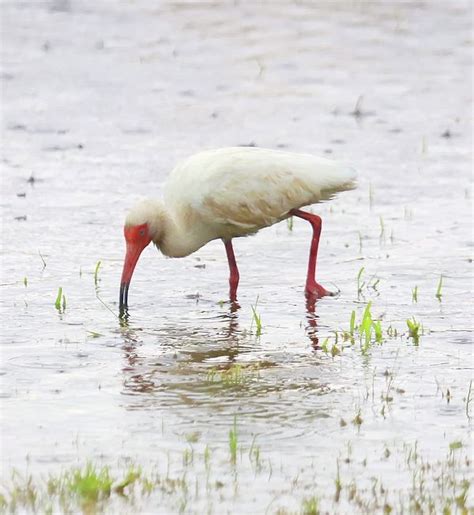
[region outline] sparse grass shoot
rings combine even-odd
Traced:
[[[335,481],[335,486],[336,488],[334,497],[334,501],[337,503],[339,502],[342,489],[342,483],[340,475],[339,461],[337,461],[337,473]]]
[[[418,286],[415,286],[412,291],[412,301],[413,303],[417,303],[418,301]]]
[[[459,449],[463,447],[463,445],[462,441],[454,441],[449,444],[449,450],[452,451]]]
[[[466,416],[470,421],[470,404],[472,400],[471,397],[472,389],[472,385],[473,381],[471,380],[469,384],[468,392],[466,397],[465,400],[465,410]]]
[[[204,461],[206,469],[207,470],[209,471],[210,467],[211,453],[211,451],[208,444],[205,448],[204,451]]]
[[[438,283],[437,290],[435,295],[439,302],[441,302],[442,298],[442,291],[443,281],[443,277],[441,274]]]
[[[356,313],[354,309],[351,314],[350,323],[350,333],[351,337],[353,337],[355,329]]]
[[[99,280],[99,270],[101,266],[101,260],[97,261],[94,272],[94,283],[97,288]]]
[[[90,338],[98,338],[102,336],[103,336],[103,334],[93,331],[88,330],[87,333]]]
[[[352,421],[352,422],[355,426],[359,427],[361,426],[363,422],[363,418],[362,418],[360,409],[359,409],[354,418]]]
[[[261,336],[262,332],[262,322],[261,317],[258,313],[257,311],[258,299],[258,295],[255,304],[255,306],[251,306],[253,318],[252,321],[251,330],[255,322],[256,330],[256,335],[257,337]]]
[[[55,307],[59,313],[63,313],[66,309],[66,298],[64,294],[63,295],[63,291],[62,287],[59,287],[57,296],[55,302]]]
[[[357,289],[358,299],[359,299],[362,293],[362,289],[365,284],[365,281],[362,281],[362,277],[365,269],[365,267],[361,267],[358,273],[357,278]]]
[[[236,420],[236,416],[234,414],[233,427],[229,431],[229,442],[230,458],[231,464],[235,465],[237,460],[238,440],[237,424]]]
[[[385,240],[385,227],[384,220],[382,216],[379,217],[380,228],[380,232],[379,236],[380,242],[384,242]]]
[[[372,324],[374,330],[375,336],[375,341],[378,343],[382,343],[383,339],[382,329],[381,325],[381,321],[373,321]]]
[[[369,302],[366,307],[364,311],[361,323],[359,327],[359,332],[362,340],[363,339],[365,343],[365,346],[369,346],[370,344],[373,328],[373,323],[371,311],[371,302]]]
[[[142,474],[142,471],[140,467],[135,468],[134,466],[131,466],[127,472],[123,480],[118,483],[113,489],[120,495],[125,495],[125,489],[133,484],[139,480]]]
[[[55,304],[56,309],[59,311],[61,310],[61,305],[62,291],[62,287],[59,287],[58,292],[56,299]]]
[[[45,267],[46,269],[46,262],[43,256],[39,250],[38,249],[38,253],[41,259],[43,266],[43,271]]]
[[[331,355],[333,358],[341,353],[341,351],[337,345],[338,344],[334,343],[331,349]]]

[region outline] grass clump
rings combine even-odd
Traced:
[[[0,486],[0,512],[17,513],[74,513],[93,514],[105,512],[118,513],[130,513],[130,503],[138,499],[147,497],[153,493],[159,493],[174,500],[187,492],[187,485],[184,478],[165,477],[153,472],[144,473],[141,467],[133,464],[115,474],[107,465],[101,466],[88,461],[84,466],[69,468],[58,474],[45,477],[22,476],[14,470],[9,481],[4,481]]]
[[[349,330],[341,331],[343,341],[349,341],[353,345],[358,337],[360,345],[363,354],[367,353],[374,343],[382,344],[386,338],[396,338],[402,335],[397,328],[390,325],[385,330],[382,326],[382,320],[375,320],[372,314],[372,302],[368,302],[364,309],[360,323],[357,320],[357,315],[355,309],[351,313],[349,325]],[[420,338],[424,331],[422,324],[413,317],[406,321],[408,332],[407,336],[412,339],[415,345],[419,344]],[[327,342],[325,342],[326,351],[328,347]],[[337,342],[337,332],[336,334],[336,344]]]
[[[89,462],[83,469],[75,469],[70,475],[66,476],[66,489],[73,494],[75,494],[84,504],[95,504],[100,500],[110,497],[113,480],[110,475],[108,467],[97,468]]]
[[[302,505],[301,511],[302,515],[318,515],[320,514],[319,507],[319,503],[317,497],[313,496],[303,500]]]
[[[380,216],[379,219],[380,228],[380,232],[379,239],[381,243],[385,242],[385,227],[384,220],[382,216]]]
[[[420,322],[418,322],[414,317],[411,319],[407,319],[406,324],[407,322],[408,332],[408,336],[413,339],[413,341],[414,345],[418,346],[421,335],[423,332],[423,327]]]

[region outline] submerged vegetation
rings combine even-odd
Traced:
[[[235,416],[229,433],[230,462],[227,467],[215,469],[217,464],[213,458],[219,447],[212,450],[208,444],[198,453],[191,446],[184,452],[182,461],[163,468],[157,463],[142,465],[132,462],[113,466],[91,462],[79,467],[71,467],[47,476],[24,475],[15,470],[0,488],[0,511],[7,513],[75,513],[91,514],[104,512],[117,513],[147,513],[159,504],[167,513],[208,513],[218,498],[231,512],[234,500],[245,495],[245,485],[248,478],[273,485],[272,463],[264,457],[253,439],[250,448],[242,449]],[[332,513],[472,513],[473,507],[470,498],[471,485],[467,476],[472,465],[468,449],[461,440],[453,440],[447,444],[445,458],[438,460],[430,460],[422,455],[418,442],[397,446],[384,442],[377,453],[365,458],[354,468],[358,460],[351,445],[347,444],[346,455],[334,459],[330,469],[334,471],[332,490],[330,477],[326,487],[322,487],[312,480],[313,474],[319,474],[317,455],[310,469],[296,468],[276,499],[265,498],[266,512],[281,515]],[[375,478],[367,484],[358,477],[358,468],[374,467],[380,461],[386,462],[392,460],[398,464],[399,478],[397,484],[391,484],[389,478]],[[355,431],[359,431],[363,420],[359,409],[352,421]],[[346,423],[340,425],[342,431],[350,430]]]
[[[224,368],[212,367],[207,373],[206,378],[208,383],[220,383],[231,386],[242,385],[258,376],[260,368],[259,364],[250,364],[246,365],[237,363],[227,367],[222,367]]]

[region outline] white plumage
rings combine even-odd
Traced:
[[[175,167],[171,173],[165,187],[164,204],[154,201],[145,201],[138,204],[128,215],[126,225],[150,224],[152,238],[165,255],[172,257],[180,257],[190,254],[212,239],[229,239],[253,234],[260,229],[278,222],[290,216],[290,210],[330,199],[335,193],[354,188],[356,176],[355,169],[336,161],[314,156],[253,147],[231,147],[197,153]],[[153,236],[160,236],[160,242]]]
[[[186,209],[190,207],[207,221],[216,226],[217,233],[215,237],[222,237],[221,231],[235,233],[234,236],[242,236],[266,226],[271,225],[287,217],[290,210],[331,198],[335,192],[353,188],[356,175],[355,170],[334,161],[306,154],[299,154],[253,147],[233,147],[202,152],[194,155],[172,170],[165,192],[165,204],[174,209]]]
[[[191,254],[211,240],[222,239],[225,244],[231,270],[231,279],[238,283],[238,274],[231,242],[232,238],[246,236],[295,214],[308,220],[317,234],[315,249],[310,256],[316,256],[321,223],[319,217],[299,211],[301,207],[330,199],[335,193],[355,188],[356,173],[354,169],[339,162],[306,154],[301,154],[251,147],[231,147],[201,152],[192,156],[174,168],[166,184],[164,202],[153,200],[142,201],[129,212],[125,224],[125,235],[127,242],[127,254],[122,281],[123,291],[128,292],[128,286],[137,259],[144,247],[151,241],[166,255],[172,257],[181,257]],[[314,280],[314,271],[309,276],[307,287],[312,290],[314,285],[324,291]],[[126,296],[121,289],[121,305]]]

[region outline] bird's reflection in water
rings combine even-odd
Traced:
[[[230,304],[227,311],[215,317],[200,320],[204,323],[199,326],[192,324],[170,326],[151,332],[135,326],[129,316],[121,320],[121,335],[123,340],[124,366],[122,367],[124,395],[143,396],[140,400],[136,400],[129,407],[133,409],[153,404],[154,394],[164,392],[166,396],[160,398],[162,403],[167,398],[170,403],[178,402],[181,397],[190,399],[197,391],[207,388],[206,374],[213,366],[228,367],[237,362],[242,355],[254,351],[255,341],[239,328],[239,305],[235,302]],[[314,350],[320,350],[318,334],[317,298],[307,296],[305,305],[307,323],[306,333]],[[156,352],[150,353],[150,336],[155,338]],[[146,343],[147,352],[140,353],[139,348]],[[211,327],[205,327],[204,322],[211,320]],[[202,381],[196,380],[197,375]]]
[[[185,383],[188,378],[197,373],[202,373],[202,367],[193,366],[193,364],[204,364],[209,361],[225,359],[229,363],[235,362],[242,353],[249,352],[250,348],[241,346],[238,313],[240,307],[236,302],[232,302],[227,312],[213,319],[222,325],[214,331],[210,328],[191,326],[182,327],[175,326],[151,333],[158,338],[156,355],[141,355],[137,350],[142,343],[140,332],[149,336],[149,332],[133,326],[132,321],[128,315],[122,317],[120,322],[125,364],[122,369],[123,377],[123,395],[152,394],[160,390],[172,388],[175,383]]]

